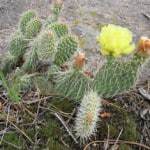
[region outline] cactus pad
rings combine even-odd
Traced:
[[[79,100],[83,97],[85,93],[90,87],[92,80],[90,78],[83,74],[84,73],[78,70],[73,70],[75,69],[71,70],[70,70],[66,72],[58,72],[55,77],[56,77],[56,91],[58,91],[58,92],[66,97],[68,97],[72,99]]]
[[[20,35],[22,34],[17,33],[13,35],[9,44],[9,50],[10,54],[18,58],[18,57],[22,57],[26,51],[27,45],[28,45],[28,41],[24,39],[24,36]]]
[[[26,38],[31,39],[36,36],[38,36],[36,35],[40,32],[42,25],[41,21],[37,18],[32,19],[30,22],[29,21],[26,27],[26,29],[25,34]]]
[[[36,72],[37,71],[37,67],[39,62],[39,59],[36,51],[33,49],[27,59],[23,66],[22,66],[24,71],[29,73]]]
[[[55,52],[56,48],[55,38],[53,33],[52,32],[48,30],[49,31],[45,31],[41,33],[33,43],[33,48],[36,49],[37,52],[40,60],[46,60],[51,58],[54,57]]]
[[[68,34],[68,29],[67,25],[63,24],[55,23],[56,24],[52,24],[50,27],[50,29],[51,29],[55,32],[58,37],[61,37],[67,34]]]
[[[137,79],[137,75],[139,66],[143,63],[143,57],[136,55],[135,55],[133,59],[131,61],[127,62],[118,62],[116,59],[108,57],[108,62],[101,68],[97,74],[94,82],[95,86],[95,88],[100,95],[106,98],[108,98],[120,93],[124,92],[128,90],[134,86],[135,82]]]
[[[75,126],[76,136],[80,138],[82,140],[87,140],[91,135],[95,134],[96,130],[97,123],[99,118],[99,114],[101,107],[101,99],[97,94],[96,92],[90,91],[91,92],[86,92],[86,93],[83,98],[81,102],[81,104],[79,108],[75,122]]]
[[[29,10],[24,13],[23,14],[21,17],[20,21],[20,25],[19,26],[22,33],[25,34],[26,30],[27,23],[32,19],[35,17],[36,17],[36,13],[34,11],[30,10]]]
[[[55,56],[55,61],[54,61],[56,65],[60,66],[61,65],[65,63],[65,62],[69,60],[69,59],[74,53],[77,49],[78,48],[78,44],[76,40],[74,40],[76,39],[70,36],[66,36],[64,37],[63,37],[58,45],[57,50],[57,52]]]

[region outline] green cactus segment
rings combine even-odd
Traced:
[[[50,29],[52,29],[56,34],[58,38],[59,36],[59,38],[67,34],[68,34],[68,29],[67,25],[63,24],[55,23],[56,24],[52,24],[50,27]]]
[[[124,92],[128,90],[134,86],[137,79],[138,70],[141,64],[143,63],[144,59],[144,58],[136,54],[131,61],[127,62],[118,62],[115,58],[109,57],[107,63],[100,69],[95,78],[94,84],[95,88],[100,95],[106,98],[109,98],[117,94]]]
[[[33,43],[33,48],[36,49],[37,52],[40,60],[46,60],[51,58],[54,57],[55,52],[56,48],[55,36],[54,35],[51,31],[45,31],[41,33],[38,37]]]
[[[49,80],[47,75],[45,73],[44,75],[35,77],[33,80],[35,87],[39,90],[41,95],[46,95],[44,96],[49,95],[52,93],[53,93],[54,89],[54,87],[53,83]]]
[[[56,2],[53,7],[52,9],[52,13],[53,13],[55,19],[53,20],[57,21],[62,8],[62,3],[58,3]]]
[[[33,87],[32,80],[32,73],[31,75],[26,73],[21,69],[20,68],[16,68],[15,72],[12,74],[11,79],[14,80],[16,78],[18,78],[18,83],[17,83],[20,88],[20,90],[24,90],[22,91],[27,90],[28,90],[32,88]]]
[[[37,71],[37,67],[39,63],[39,59],[36,51],[34,50],[32,50],[30,55],[27,59],[23,66],[23,70],[26,72],[30,73],[35,72]]]
[[[57,72],[59,73],[55,76],[56,78],[56,91],[57,91],[61,94],[66,97],[68,97],[74,100],[78,100],[77,101],[81,99],[84,95],[87,90],[89,90],[91,83],[92,82],[90,78],[86,76],[81,72],[76,70],[70,70],[72,71],[64,72]]]
[[[34,11],[30,10],[26,12],[22,15],[22,16],[20,20],[20,26],[19,26],[22,33],[25,34],[26,30],[27,23],[30,21],[32,20],[30,19],[34,19],[32,18],[36,17],[36,13]]]
[[[17,77],[16,79],[12,81],[8,81],[5,77],[3,73],[0,71],[0,79],[2,82],[3,87],[6,89],[8,96],[13,102],[19,102],[21,100],[20,93],[20,89],[18,85],[18,81]]]
[[[97,129],[97,123],[99,119],[99,115],[101,108],[101,104],[102,106],[101,100],[97,94],[97,93],[93,91],[90,91],[86,92],[81,102],[81,104],[78,111],[77,116],[75,120],[75,126],[76,136],[80,138],[80,140],[86,140],[90,138],[90,136],[95,134]]]
[[[9,50],[10,54],[18,58],[23,56],[26,51],[27,45],[28,47],[28,41],[24,39],[24,36],[20,35],[22,34],[16,33],[17,34],[13,35],[9,44]]]
[[[31,39],[36,36],[38,36],[36,35],[40,32],[42,25],[41,21],[37,18],[32,19],[30,22],[29,21],[26,27],[25,36],[26,38]]]
[[[55,61],[54,59],[55,64],[59,66],[63,64],[67,61],[69,60],[69,59],[74,53],[77,49],[78,48],[78,44],[76,40],[74,40],[76,39],[70,36],[66,36],[64,37],[63,37],[58,45],[57,50],[57,52],[55,56]]]
[[[4,74],[5,75],[6,75],[12,71],[12,69],[14,69],[16,65],[18,60],[17,59],[17,58],[11,55],[9,54],[11,53],[6,53],[1,59],[0,65],[0,69]]]

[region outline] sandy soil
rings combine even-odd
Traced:
[[[98,50],[96,42],[96,37],[99,32],[99,29],[102,25],[110,23],[116,24],[124,26],[128,28],[132,31],[134,36],[134,40],[137,41],[138,38],[143,35],[150,36],[150,0],[93,0],[64,0],[64,7],[62,11],[60,20],[67,22],[71,27],[72,31],[79,37],[80,41],[81,48],[88,52],[92,60],[93,58],[100,59]],[[44,18],[50,15],[50,5],[53,0],[0,0],[0,54],[7,50],[7,44],[10,36],[14,31],[17,27],[19,17],[22,13],[24,11],[28,9],[35,9],[38,13],[41,18]],[[149,73],[146,72],[146,78]]]
[[[135,37],[137,38],[142,35],[150,35],[150,17],[149,19],[150,13],[149,9],[150,5],[150,1],[148,0],[92,0],[64,0],[64,8],[62,14],[63,19],[72,24],[76,24],[73,31],[78,35],[84,34],[85,35],[92,31],[92,34],[90,39],[89,37],[90,45],[91,45],[91,37],[93,42],[94,42],[96,33],[97,27],[107,23],[119,24],[127,27],[133,31]],[[50,8],[49,4],[50,4],[52,0],[0,0],[0,52],[4,51],[7,44],[7,40],[11,33],[17,25],[20,14],[27,9],[32,9],[30,8],[36,9],[41,17],[46,17],[50,12]],[[96,48],[93,46],[89,48]]]

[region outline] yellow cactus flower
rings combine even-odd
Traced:
[[[101,47],[101,53],[104,55],[111,55],[115,57],[116,57],[129,54],[135,49],[135,45],[132,42],[132,32],[131,32],[126,28],[120,27],[122,26],[118,26],[111,24],[108,25],[103,27],[100,34],[97,39]]]

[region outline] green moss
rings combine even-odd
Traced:
[[[130,117],[127,117],[126,119],[126,123],[124,127],[124,131],[121,137],[122,138],[125,140],[133,141],[137,141],[139,138],[139,134],[137,130],[137,126],[134,119]]]
[[[119,149],[120,150],[132,150],[132,149],[129,145],[125,144],[120,144]]]
[[[131,114],[124,111],[118,103],[113,103],[113,104],[111,107],[110,105],[105,108],[104,108],[106,112],[110,112],[111,113],[111,117],[105,120],[102,120],[100,128],[100,129],[98,130],[102,131],[99,133],[102,138],[105,137],[107,137],[108,129],[108,125],[109,127],[110,139],[116,139],[118,136],[121,130],[123,129],[123,131],[120,137],[120,140],[135,141],[139,140],[139,132],[137,130],[137,126],[135,120]],[[101,129],[103,129],[104,130],[100,130]]]
[[[16,150],[16,146],[17,147],[21,149],[23,148],[22,145],[23,147],[23,142],[21,138],[18,134],[14,132],[9,132],[11,133],[5,133],[4,138],[4,142],[2,144],[4,149],[11,150]]]
[[[42,135],[42,139],[45,139],[47,141],[45,145],[41,146],[44,148],[46,148],[54,150],[58,150],[62,149],[64,150],[68,149],[60,142],[60,137],[64,134],[63,131],[62,129],[61,131],[61,127],[58,123],[54,118],[50,118],[50,116],[49,116],[47,121],[46,122],[45,126],[42,128],[41,129],[40,134]]]
[[[69,100],[70,99],[63,98],[59,97],[61,98],[54,98],[54,100],[49,104],[54,106],[59,110],[67,113],[71,113],[73,110],[75,106],[75,103]]]

